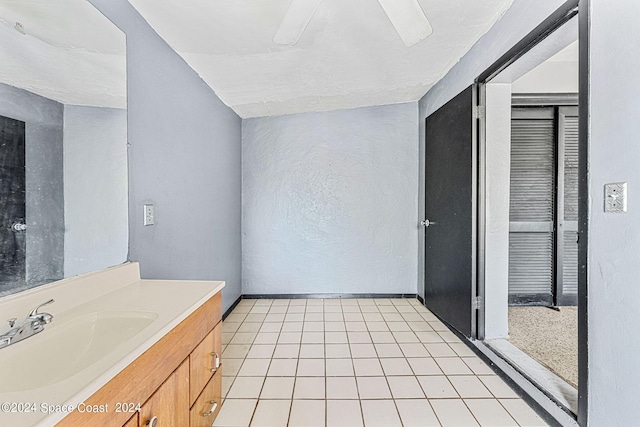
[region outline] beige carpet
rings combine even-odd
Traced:
[[[561,307],[559,311],[544,307],[509,307],[508,313],[509,317],[509,341],[523,351],[576,388],[578,379],[577,320],[577,307]]]

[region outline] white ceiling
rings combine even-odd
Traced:
[[[412,47],[406,47],[378,2],[374,0],[323,0],[297,44],[291,47],[273,43],[273,37],[289,6],[290,0],[129,0],[152,26],[186,61],[222,99],[243,118],[349,108],[415,101],[425,94],[430,87],[439,80],[504,13],[514,0],[418,0],[433,28],[433,34]]]
[[[24,89],[65,104],[126,108],[126,36],[86,0],[0,0],[0,82]],[[20,27],[24,34],[17,30],[16,26]]]

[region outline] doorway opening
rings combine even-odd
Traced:
[[[566,68],[566,73],[575,74],[575,79],[566,79],[568,84],[560,89],[562,93],[540,95],[512,93],[510,175],[508,305],[508,341],[576,389],[578,384],[577,314],[578,266],[578,116],[577,97],[574,92],[564,92],[577,90],[577,41],[527,74],[523,79],[542,67],[554,69]],[[527,89],[532,90],[544,85],[533,79]],[[520,86],[521,78],[512,85],[512,92]]]
[[[480,233],[480,291],[485,303],[479,314],[481,329],[478,336],[489,351],[497,355],[545,396],[561,407],[564,414],[575,421],[578,411],[579,369],[579,263],[578,248],[580,147],[579,128],[579,30],[577,8],[566,7],[564,15],[527,45],[520,46],[510,59],[503,59],[503,66],[478,79],[481,105],[485,112],[480,127],[481,208]]]
[[[588,62],[585,55],[588,51],[588,4],[579,0],[569,0],[479,76],[475,82],[428,116],[425,122],[425,218],[422,222],[425,232],[424,304],[444,322],[473,345],[553,419],[563,425],[587,424],[587,359],[586,284],[587,198],[587,160]]]

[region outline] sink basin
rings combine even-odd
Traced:
[[[0,353],[11,348],[16,355],[0,366],[0,392],[11,392],[31,390],[57,383],[78,373],[95,363],[139,333],[152,323],[159,316],[155,313],[150,312],[115,311],[95,312],[68,319],[56,318],[40,333],[4,349],[0,349]]]

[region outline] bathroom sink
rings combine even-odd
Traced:
[[[0,366],[0,393],[31,390],[57,383],[78,373],[95,363],[145,329],[158,317],[157,313],[140,311],[105,311],[86,314],[66,319],[62,316],[55,318],[42,332],[4,349],[0,349],[0,353],[12,349],[12,358]]]

